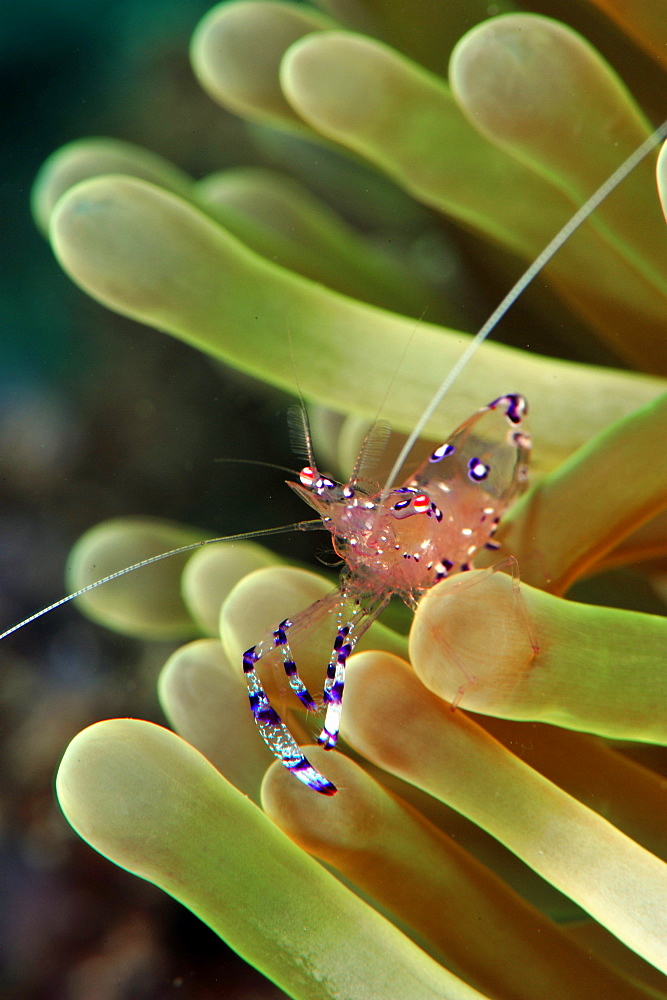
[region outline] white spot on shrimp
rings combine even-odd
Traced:
[[[429,458],[430,463],[436,463],[455,452],[455,447],[448,443],[444,443],[434,450]]]
[[[478,482],[482,481],[488,477],[490,470],[490,466],[484,463],[477,458],[472,458],[468,464],[468,474],[470,479],[474,482]]]

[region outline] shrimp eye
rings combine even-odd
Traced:
[[[309,488],[312,488],[315,482],[317,472],[312,468],[307,466],[307,467],[302,468],[299,474],[299,479],[302,485]]]
[[[412,505],[415,512],[420,513],[428,511],[430,508],[430,498],[424,494],[417,494],[412,501]]]

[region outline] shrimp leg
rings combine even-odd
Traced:
[[[263,739],[276,758],[296,777],[310,788],[326,795],[333,795],[337,789],[329,780],[310,764],[286,726],[270,703],[254,666],[262,656],[261,648],[255,646],[246,651],[243,657],[243,668],[248,690],[250,705],[257,726]]]

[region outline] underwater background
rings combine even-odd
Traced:
[[[30,215],[30,189],[41,164],[56,147],[83,135],[109,135],[144,144],[197,176],[253,157],[239,122],[216,107],[196,83],[188,63],[189,36],[209,5],[205,2],[28,2],[8,1],[0,13],[0,41],[4,99],[1,197],[0,354],[0,604],[2,623],[19,619],[64,592],[64,570],[70,548],[83,531],[102,518],[122,513],[155,515],[200,525],[212,533],[242,530],[257,521],[269,495],[272,499],[271,525],[299,518],[298,505],[275,472],[253,468],[250,487],[245,469],[215,464],[218,457],[264,457],[267,438],[278,462],[292,463],[282,397],[261,395],[240,378],[225,380],[199,352],[112,314],[81,294],[61,271]],[[3,742],[0,868],[0,995],[25,1000],[238,996],[272,998],[284,995],[242,961],[192,915],[154,888],[109,865],[78,839],[65,823],[52,791],[55,767],[68,741],[82,726],[109,715],[135,715],[163,722],[155,691],[155,677],[166,652],[104,631],[67,607],[17,636],[12,648],[0,648]]]

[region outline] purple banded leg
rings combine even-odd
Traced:
[[[338,630],[328,668],[323,694],[323,704],[327,707],[324,725],[317,741],[325,750],[331,750],[335,748],[339,734],[345,678],[345,672],[347,659],[353,650],[357,639],[349,640],[351,625],[345,625]]]
[[[271,705],[255,670],[255,665],[262,656],[261,647],[254,646],[243,655],[243,668],[247,686],[251,710],[256,723],[262,737],[273,754],[292,774],[309,787],[325,795],[333,795],[337,790],[335,786],[310,764],[284,723]]]
[[[283,665],[290,687],[308,711],[318,711],[318,706],[306,687],[299,675],[292,655],[287,636],[287,632],[293,623],[290,619],[285,619],[273,633],[274,645],[281,650]]]

